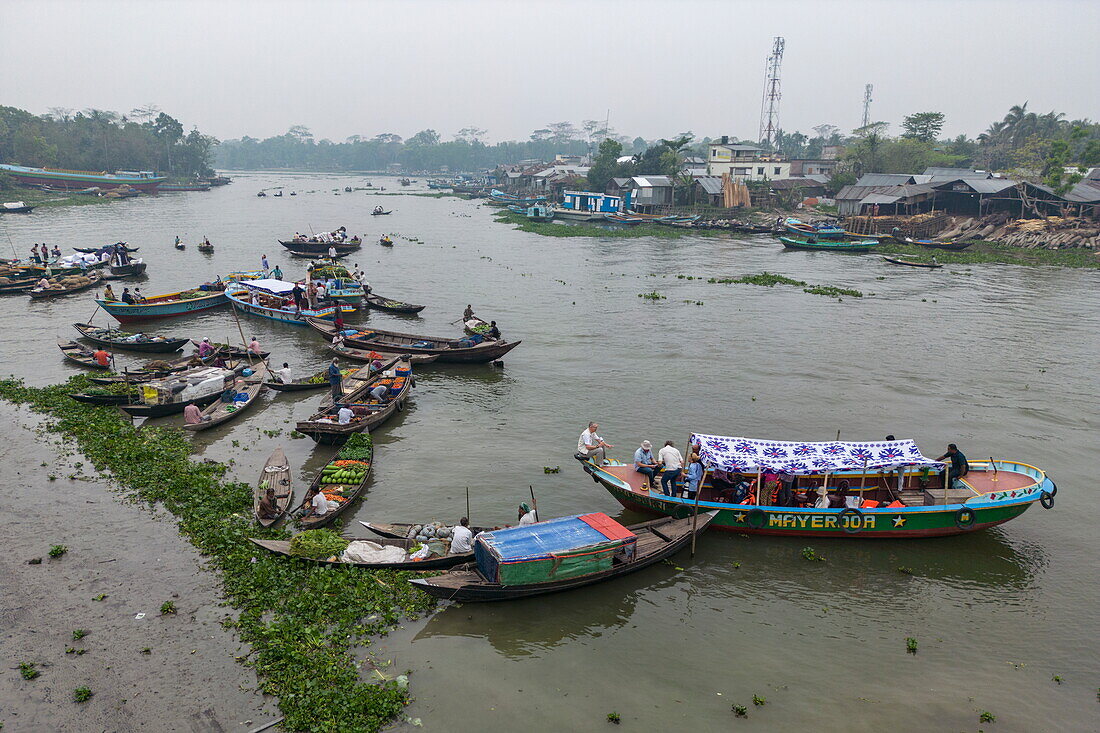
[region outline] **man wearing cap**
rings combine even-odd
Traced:
[[[532,524],[536,523],[538,521],[536,511],[531,509],[530,505],[525,502],[519,505],[518,522],[520,526]]]
[[[656,488],[654,477],[658,465],[651,451],[652,446],[651,442],[647,440],[643,440],[639,449],[637,449],[634,455],[634,466],[636,471],[644,476],[642,488],[647,491]]]
[[[210,356],[215,350],[211,344],[208,337],[204,337],[198,348],[198,353],[199,357],[204,359]]]

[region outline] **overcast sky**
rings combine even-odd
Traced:
[[[872,119],[888,121],[895,134],[905,113],[932,110],[946,113],[945,133],[976,135],[1014,104],[1028,102],[1034,111],[1064,111],[1069,118],[1100,118],[1100,2],[913,0],[906,2],[732,2],[559,0],[346,2],[221,0],[217,2],[0,0],[0,103],[44,114],[52,107],[125,111],[151,102],[186,124],[223,139],[281,134],[294,123],[308,126],[318,139],[393,132],[405,137],[430,126],[448,138],[467,125],[487,129],[489,140],[523,139],[548,122],[605,118],[620,133],[652,139],[690,130],[699,135],[757,138],[764,68],[774,35],[786,37],[779,125],[790,132],[829,122],[847,131],[860,124],[864,84],[874,83]]]

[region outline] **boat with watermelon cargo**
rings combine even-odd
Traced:
[[[945,489],[943,463],[923,456],[913,440],[869,442],[786,442],[737,437],[693,434],[688,443],[697,447],[705,470],[698,501],[672,496],[643,488],[643,477],[632,465],[615,462],[601,466],[579,456],[586,473],[628,509],[677,517],[687,516],[696,511],[717,511],[712,528],[738,533],[830,538],[839,537],[868,539],[941,537],[977,531],[1015,519],[1037,501],[1051,509],[1058,488],[1045,472],[1027,463],[1004,459],[970,462],[970,472]],[[845,508],[794,507],[777,505],[775,488],[767,478],[781,472],[795,477],[796,488],[814,488],[822,497],[847,483]],[[740,482],[748,487],[747,497],[738,504],[731,488]]]
[[[474,541],[475,562],[434,577],[410,579],[410,583],[438,598],[460,602],[508,600],[573,589],[632,573],[661,561],[681,550],[713,521],[716,512],[711,511],[680,519],[667,517],[627,527],[602,513],[576,515],[482,533]]]
[[[320,471],[311,484],[302,503],[293,513],[299,516],[299,523],[303,530],[317,529],[328,525],[348,509],[365,491],[373,469],[373,440],[369,434],[358,433],[349,437],[333,460]],[[312,500],[318,492],[323,493],[330,502],[335,502],[336,506],[320,516],[312,515]]]

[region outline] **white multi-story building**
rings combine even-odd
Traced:
[[[754,146],[727,142],[729,138],[724,136],[721,141],[708,144],[707,173],[712,176],[720,176],[728,172],[735,180],[746,181],[782,180],[791,178],[791,162],[781,156],[768,154],[763,150]]]

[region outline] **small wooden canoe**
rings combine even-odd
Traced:
[[[692,539],[695,517],[680,519],[668,517],[627,527],[637,538],[633,558],[616,557],[609,569],[578,577],[524,585],[505,585],[487,580],[478,572],[476,564],[462,565],[440,576],[412,579],[408,581],[434,597],[461,602],[509,600],[577,588],[635,572],[668,558],[688,545]],[[697,521],[697,533],[702,533],[718,513],[713,511],[699,514]]]
[[[73,250],[79,253],[86,254],[91,254],[96,253],[105,248],[103,247],[94,248],[88,247],[73,247]],[[137,247],[130,248],[124,244],[120,247],[128,253],[137,252],[141,248]]]
[[[382,211],[372,211],[371,214],[372,216],[385,215],[390,215],[392,212],[392,210],[386,210]],[[404,185],[406,184],[401,184]]]
[[[473,560],[473,553],[453,554],[432,557],[419,561],[409,559],[408,551],[417,543],[404,539],[369,538],[367,541],[380,545],[399,548],[406,551],[406,558],[404,562],[384,563],[372,563],[333,561],[299,557],[297,559],[318,564],[336,566],[351,566],[377,569],[412,570],[434,570],[450,568]],[[290,541],[285,541],[248,538],[255,544],[274,553],[290,557]],[[352,541],[364,538],[344,538]]]
[[[89,272],[87,276],[88,282],[58,289],[48,288],[42,289],[35,287],[26,293],[33,299],[44,299],[63,296],[89,289],[98,285],[101,281],[101,275],[97,272]]]
[[[293,498],[293,492],[291,480],[291,469],[283,448],[279,446],[271,455],[266,462],[254,491],[254,514],[258,523],[263,527],[270,527],[282,518],[289,508]],[[273,518],[264,518],[260,516],[259,511],[260,502],[266,493],[267,488],[274,488],[276,496],[276,504],[279,514]]]
[[[415,335],[374,329],[369,329],[345,337],[344,344],[352,348],[388,353],[437,355],[440,362],[463,363],[484,363],[500,358],[519,345],[522,341],[510,342],[499,340],[487,340],[473,346],[465,346],[461,339]],[[336,332],[335,327],[322,319],[306,318],[307,322],[315,329],[331,338]]]
[[[899,265],[929,269],[937,269],[943,267],[943,265],[938,263],[928,263],[918,262],[884,256],[881,258],[889,263]]]
[[[904,237],[893,237],[898,241],[905,244],[949,251],[961,251],[971,246],[973,241],[960,242],[954,241],[945,241],[941,242],[930,240],[922,240]]]
[[[120,405],[130,403],[134,398],[128,395],[108,394],[70,393],[68,396],[76,401],[88,404],[103,405]]]
[[[128,340],[133,334],[108,327],[104,328],[96,327],[90,323],[73,323],[74,328],[80,332],[83,337],[95,343],[119,349],[147,353],[169,353],[181,350],[187,344],[188,339],[143,334],[146,339],[139,341]]]
[[[262,350],[258,354],[249,352],[246,346],[237,346],[211,341],[210,345],[224,357],[229,358],[242,359],[246,359],[250,356],[254,359],[265,359],[270,356],[271,352]],[[194,339],[190,339],[191,342],[197,349],[202,343]]]
[[[364,492],[373,472],[373,447],[370,459],[365,461],[369,464],[368,469],[360,482],[353,486],[345,486],[342,492],[346,499],[335,508],[320,517],[310,516],[301,516],[299,520],[302,529],[315,529],[328,525],[343,513],[347,511],[352,505]],[[311,497],[320,486],[323,475],[323,470],[318,472],[305,497]],[[308,500],[304,498],[302,504],[294,511],[299,515],[310,508]],[[338,453],[334,460],[339,460]]]
[[[65,358],[87,368],[102,370],[106,370],[110,369],[110,365],[100,365],[93,356],[94,352],[81,344],[71,341],[58,340],[57,344],[61,350]]]
[[[360,521],[359,523],[372,532],[382,537],[396,539],[407,539],[409,531],[412,528],[419,525],[415,523],[381,523]],[[479,527],[468,527],[475,535],[480,532],[489,530],[491,528]]]
[[[878,240],[844,241],[820,241],[812,242],[807,239],[797,239],[780,235],[779,239],[785,248],[795,250],[846,252],[867,252],[879,245]]]
[[[371,308],[388,312],[412,314],[418,313],[426,307],[425,305],[416,305],[390,299],[371,293],[363,296],[366,305]]]
[[[352,360],[362,362],[370,362],[376,359],[370,354],[375,353],[382,358],[391,358],[402,353],[400,350],[369,350],[357,349],[343,345],[330,345],[329,349],[334,353]],[[413,354],[408,357],[412,364],[416,365],[432,363],[438,360],[438,355]]]
[[[201,414],[205,421],[195,424],[187,424],[183,426],[184,429],[194,432],[202,431],[225,423],[238,417],[255,403],[264,389],[264,384],[260,382],[246,383],[243,388],[238,390],[238,394],[244,393],[248,396],[247,402],[234,400],[231,404],[224,403],[221,398],[207,406]]]

